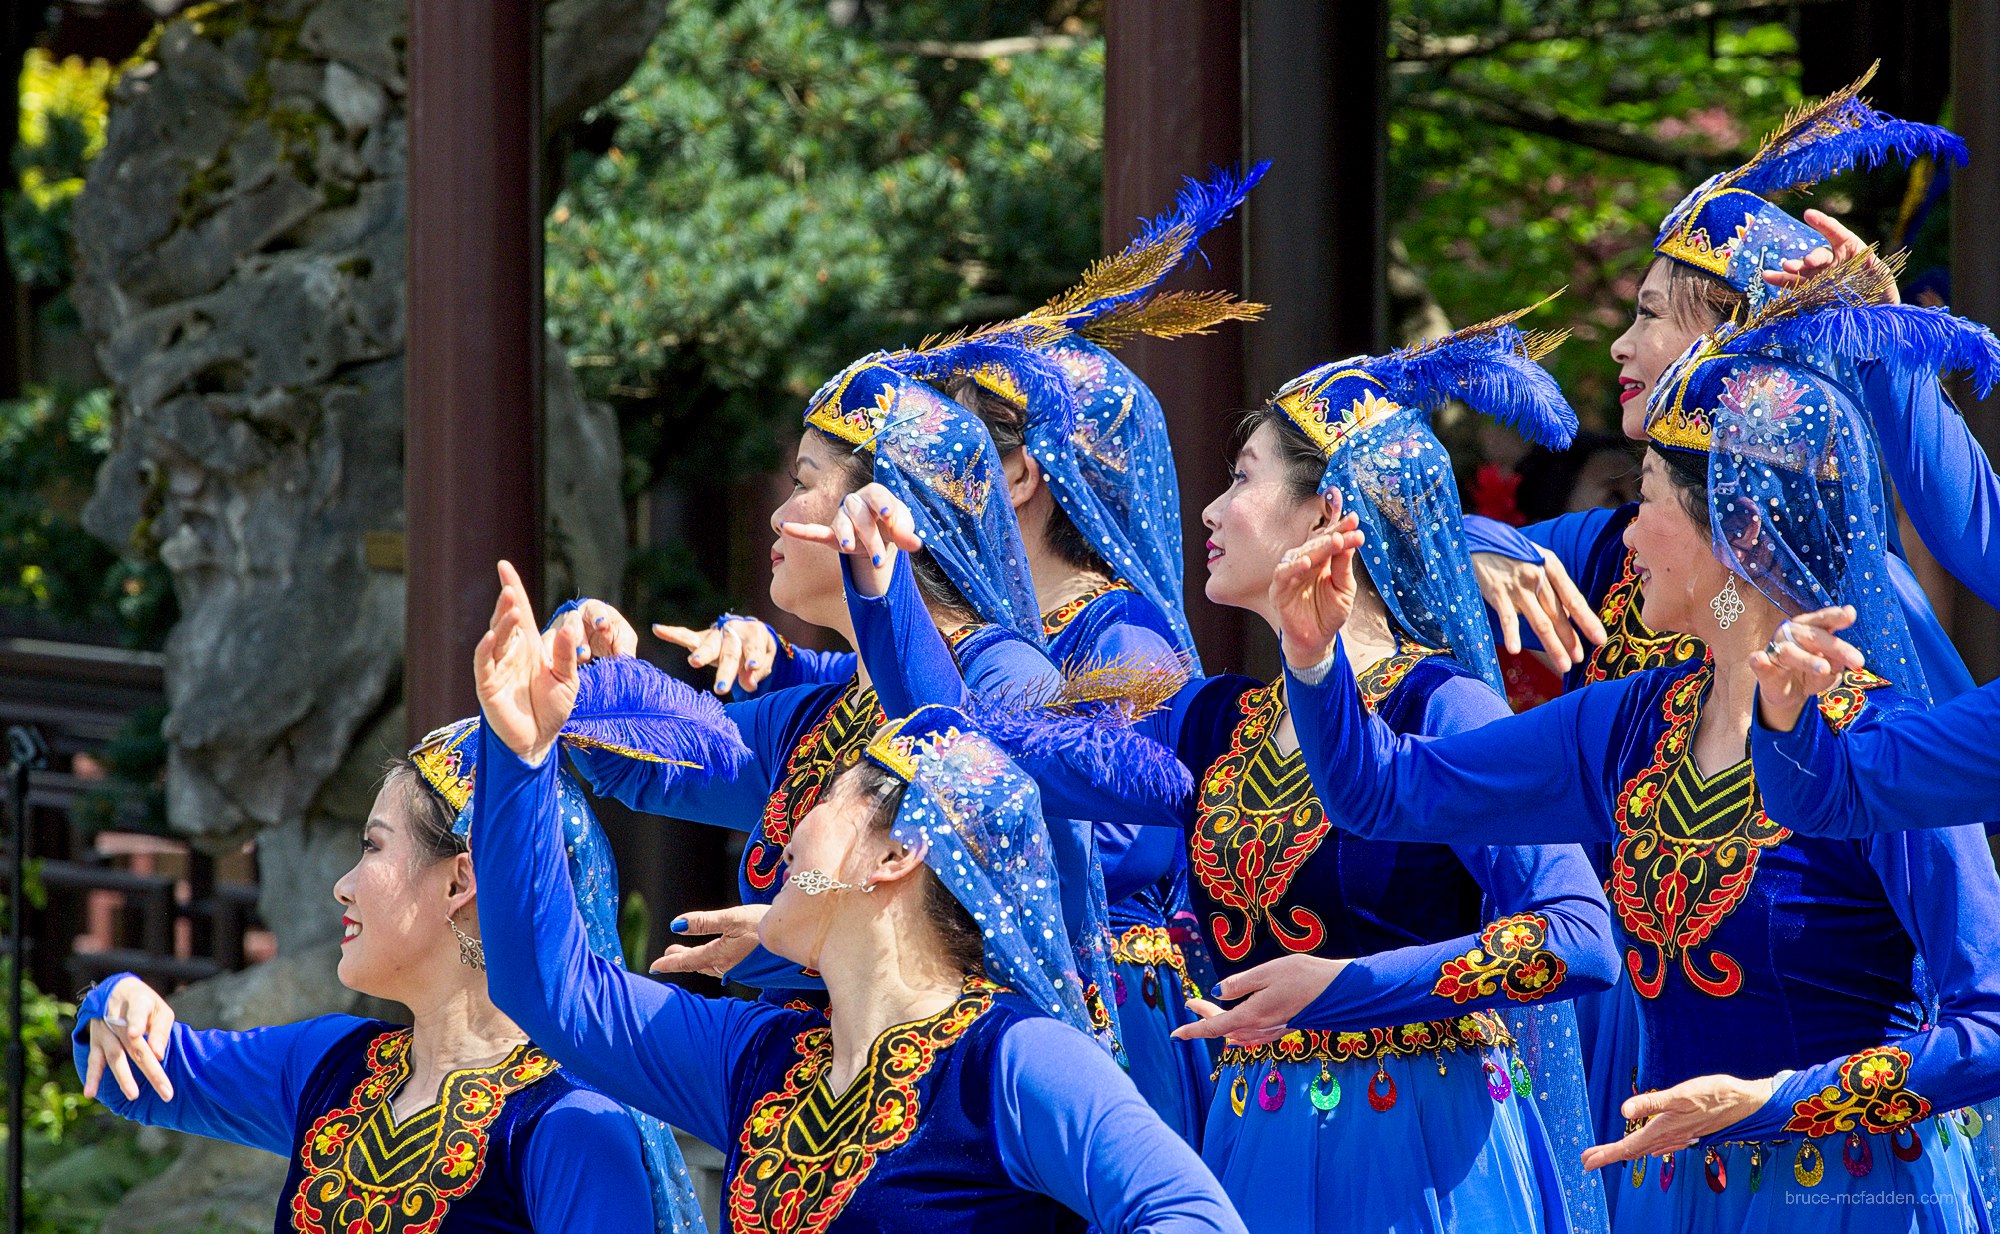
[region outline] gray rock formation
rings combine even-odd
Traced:
[[[190,1023],[237,1027],[357,1006],[332,978],[338,923],[329,886],[352,861],[354,826],[365,813],[382,759],[401,745],[402,573],[367,547],[404,530],[402,474],[406,0],[236,0],[191,6],[169,21],[114,91],[106,143],[76,209],[76,304],[118,401],[114,444],[84,518],[94,534],[132,554],[156,554],[170,569],[183,616],[167,644],[168,813],[173,826],[208,844],[259,840],[265,918],[278,935],[279,960],[189,991],[178,1001]],[[624,536],[616,423],[608,409],[586,403],[553,344],[547,365],[549,578],[553,587],[615,595],[622,577]],[[551,133],[627,78],[664,16],[665,0],[547,0],[543,84]],[[194,1228],[210,1208],[229,1225],[268,1228],[273,1179],[243,1174],[245,1155],[203,1148],[132,1196],[108,1229]]]

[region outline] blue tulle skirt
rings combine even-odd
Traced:
[[[1583,1057],[1588,1079],[1590,1122],[1596,1134],[1594,1142],[1613,1143],[1626,1134],[1622,1103],[1634,1094],[1641,1036],[1638,995],[1621,970],[1617,983],[1606,989],[1577,997],[1572,1003],[1580,1033]],[[1614,1220],[1621,1190],[1606,1185],[1604,1191],[1606,1208]]]
[[[1224,1064],[1205,1128],[1203,1154],[1253,1234],[1564,1234],[1569,1228],[1559,1173],[1535,1101],[1514,1094],[1509,1051],[1491,1046],[1444,1055],[1445,1075],[1431,1056],[1381,1059],[1382,1073],[1394,1086],[1395,1101],[1386,1111],[1372,1108],[1369,1085],[1376,1076],[1376,1061],[1334,1063],[1329,1070],[1339,1085],[1338,1103],[1323,1111],[1308,1089],[1322,1074],[1320,1062],[1257,1062],[1244,1069]],[[1374,1093],[1385,1096],[1390,1084],[1376,1081]]]
[[[1832,1234],[1987,1234],[1991,1230],[1964,1118],[1949,1113],[1916,1124],[1923,1151],[1913,1162],[1899,1160],[1888,1135],[1860,1133],[1853,1142],[1843,1135],[1691,1149],[1605,1169],[1606,1188],[1620,1193],[1613,1224],[1615,1234],[1778,1234],[1790,1231]],[[1982,1127],[1983,1136],[2000,1132]]]
[[[1198,1150],[1213,1091],[1213,1057],[1202,1041],[1180,1042],[1170,1036],[1173,1029],[1196,1018],[1186,1007],[1187,996],[1176,968],[1168,964],[1114,963],[1115,1010],[1133,1084],[1166,1124]]]

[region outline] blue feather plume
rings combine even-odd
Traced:
[[[1858,127],[1802,140],[1789,149],[1778,151],[1745,167],[1733,186],[1767,194],[1823,181],[1857,166],[1871,170],[1892,155],[1906,165],[1926,156],[1964,166],[1969,156],[1964,140],[1941,126],[1894,119],[1855,101],[1853,107],[1861,114],[1842,117],[1858,120]]]
[[[1527,440],[1554,450],[1566,449],[1578,430],[1578,417],[1553,378],[1531,357],[1531,339],[1509,323],[1515,315],[1470,327],[1434,341],[1405,348],[1370,364],[1367,370],[1385,384],[1388,395],[1400,404],[1432,410],[1454,398],[1514,429]]]
[[[1962,372],[1968,374],[1976,394],[1983,399],[2000,381],[2000,341],[1989,328],[1939,308],[1902,304],[1836,306],[1750,328],[1726,340],[1731,351],[1756,352],[1779,348],[1808,352],[1824,351],[1852,360],[1883,360],[1906,372]]]
[[[1182,798],[1192,791],[1192,775],[1170,749],[1124,725],[1114,709],[1106,708],[1096,714],[976,704],[969,712],[976,725],[1037,781],[1054,777],[1073,784],[1117,785],[1121,794],[1155,801]]]
[[[581,668],[577,698],[569,720],[561,732],[568,744],[601,748],[646,761],[691,765],[688,774],[711,775],[731,773],[750,753],[717,698],[676,679],[646,661],[627,655],[592,660]]]
[[[1072,288],[1049,305],[1076,329],[1120,306],[1152,293],[1173,272],[1198,253],[1201,239],[1227,219],[1268,171],[1270,163],[1264,160],[1246,171],[1233,167],[1212,167],[1206,180],[1187,177],[1172,210],[1143,222],[1139,231],[1121,252],[1094,265]]]
[[[1074,395],[1064,370],[1054,356],[1032,349],[1047,333],[1046,322],[1032,316],[926,345],[918,350],[896,353],[885,359],[888,366],[913,379],[942,381],[958,374],[973,374],[990,367],[1003,368],[1012,378],[1029,406],[1040,415],[1054,415],[1066,434],[1074,423],[1076,412]]]

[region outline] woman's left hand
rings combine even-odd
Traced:
[[[1279,617],[1282,650],[1288,665],[1297,671],[1312,668],[1325,660],[1354,605],[1357,593],[1353,556],[1365,537],[1358,529],[1358,517],[1350,511],[1339,518],[1332,528],[1284,554],[1275,568],[1269,588],[1269,598]]]
[[[538,634],[532,606],[517,571],[504,560],[497,565],[501,587],[487,632],[476,647],[474,661],[476,692],[487,726],[526,763],[539,766],[567,721],[576,700],[579,683],[577,663],[585,642],[583,619],[575,610],[566,615],[547,636]]]
[[[1756,1113],[1772,1098],[1776,1085],[1774,1078],[1749,1081],[1726,1075],[1709,1075],[1692,1079],[1668,1089],[1638,1094],[1626,1100],[1620,1110],[1626,1119],[1644,1120],[1641,1126],[1618,1141],[1586,1149],[1581,1163],[1589,1170],[1649,1155],[1668,1153],[1683,1149]]]
[[[719,936],[695,945],[672,944],[648,969],[654,974],[699,973],[721,978],[753,952],[759,943],[758,927],[770,906],[753,904],[711,911],[689,912],[675,919],[672,925],[676,934],[704,935],[713,934]]]
[[[1804,259],[1789,259],[1782,262],[1782,271],[1766,271],[1763,276],[1766,282],[1778,288],[1789,288],[1799,284],[1816,272],[1839,261],[1855,256],[1869,247],[1861,238],[1832,216],[1816,209],[1809,209],[1802,215],[1802,221],[1826,238],[1827,245],[1813,250]],[[1894,281],[1890,279],[1885,303],[1900,304],[1900,296]]]
[[[1791,732],[1809,699],[1833,687],[1845,672],[1862,668],[1866,659],[1858,649],[1837,636],[1836,632],[1851,626],[1857,616],[1851,606],[1836,606],[1786,620],[1768,648],[1752,653],[1748,662],[1758,682],[1758,718],[1765,727],[1778,732]]]
[[[1237,1043],[1252,1046],[1264,1044],[1290,1033],[1289,1021],[1322,994],[1350,961],[1294,953],[1253,967],[1220,980],[1215,991],[1217,998],[1243,1000],[1227,1010],[1205,999],[1193,999],[1186,1004],[1200,1019],[1173,1030],[1172,1037],[1183,1040],[1226,1036]]]
[[[893,575],[896,551],[918,552],[924,545],[915,530],[914,519],[907,505],[880,483],[871,483],[845,497],[831,524],[780,523],[780,532],[792,538],[829,547],[849,557],[849,572],[860,595],[873,598],[885,595]]]

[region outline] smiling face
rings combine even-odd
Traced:
[[[408,1004],[424,990],[437,988],[439,977],[457,963],[457,944],[449,926],[455,914],[468,934],[476,934],[470,858],[462,853],[440,860],[421,842],[413,793],[426,791],[406,774],[390,776],[378,794],[363,829],[360,860],[334,885],[334,897],[343,909],[343,939],[338,975],[343,985],[368,995]]]
[[[1643,597],[1641,616],[1646,625],[1658,632],[1699,633],[1705,626],[1709,602],[1720,592],[1730,573],[1715,557],[1709,527],[1691,517],[1682,496],[1657,448],[1647,451],[1640,473],[1639,510],[1624,532],[1623,542],[1635,555],[1635,565],[1642,575]]]
[[[1270,621],[1276,620],[1269,601],[1270,579],[1280,557],[1329,522],[1329,503],[1315,495],[1301,498],[1289,483],[1277,429],[1268,422],[1259,425],[1242,446],[1232,464],[1229,487],[1203,510],[1203,524],[1208,528],[1206,597],[1213,602],[1256,612]]]
[[[1633,323],[1610,347],[1611,358],[1620,365],[1621,430],[1628,439],[1644,441],[1647,400],[1664,371],[1706,331],[1720,322],[1720,317],[1691,305],[1676,302],[1674,290],[1674,264],[1667,258],[1656,258],[1648,269],[1636,296]]]
[[[839,554],[826,546],[808,543],[785,536],[778,529],[782,522],[830,524],[845,496],[853,489],[849,451],[815,428],[803,431],[792,470],[793,492],[771,517],[774,540],[771,550],[771,599],[783,611],[822,628],[842,629],[847,622]]]
[[[759,940],[766,949],[803,966],[817,969],[823,944],[852,914],[876,911],[878,893],[859,890],[880,877],[886,859],[902,849],[876,822],[881,807],[864,792],[858,770],[842,774],[816,806],[800,821],[782,855],[788,876],[759,925]],[[854,888],[808,895],[790,882],[790,873],[814,869]]]

